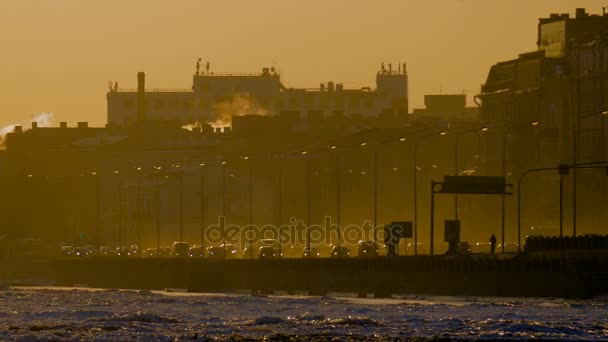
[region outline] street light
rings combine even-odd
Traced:
[[[417,230],[418,226],[417,215],[417,162],[417,156],[418,144],[421,142],[436,136],[444,136],[448,133],[444,131],[439,132],[428,135],[422,137],[415,140],[413,145],[414,153],[413,169],[414,173],[413,177],[414,179],[414,223],[413,221],[414,229],[414,255],[417,256],[418,236]],[[433,233],[431,230],[431,235],[430,254],[433,255]]]
[[[473,129],[461,132],[456,135],[455,150],[454,172],[454,176],[458,176],[458,166],[459,146],[460,139],[464,134],[474,133],[478,134],[481,132],[487,132],[488,127],[484,127],[486,126],[477,129]],[[454,214],[455,220],[458,220],[458,194],[455,194],[454,201]],[[478,146],[479,148],[479,143]]]

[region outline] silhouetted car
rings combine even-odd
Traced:
[[[172,247],[171,254],[174,257],[185,257],[189,255],[189,250],[190,248],[189,243],[185,242],[174,242]]]
[[[84,247],[77,247],[73,249],[72,255],[75,256],[79,257],[83,257],[87,256],[87,249]]]
[[[159,250],[156,248],[147,248],[144,254],[147,257],[155,257],[159,256]]]
[[[350,256],[350,251],[347,247],[341,246],[336,246],[332,247],[331,252],[329,255],[332,258],[349,258]]]
[[[138,245],[131,245],[129,249],[130,254],[128,255],[133,256],[139,256],[140,254],[140,246]]]
[[[103,246],[99,248],[99,255],[102,256],[110,256],[114,255],[114,249],[110,247],[106,246]]]
[[[330,256],[332,258],[346,258],[350,257],[350,251],[347,247],[339,246],[333,246],[331,251]]]
[[[202,257],[203,251],[202,247],[200,246],[195,245],[195,246],[190,247],[189,252],[189,257]]]
[[[315,258],[320,257],[320,253],[317,248],[313,248],[309,249],[308,248],[304,248],[302,254],[302,258]]]
[[[93,256],[98,254],[98,250],[95,246],[89,245],[88,246],[84,246],[84,247],[86,251],[86,255],[89,256]]]
[[[274,248],[270,246],[263,246],[259,248],[258,257],[261,260],[267,260],[274,259],[278,258],[278,251]]]
[[[238,255],[238,251],[235,247],[235,246],[228,244],[224,245],[208,247],[207,250],[207,254],[209,258],[215,259],[236,258]]]
[[[469,243],[465,241],[461,241],[458,246],[457,253],[463,255],[469,255],[472,253],[472,249],[470,244]]]
[[[63,256],[71,256],[73,253],[74,247],[72,246],[62,246],[60,251],[60,255]]]
[[[115,250],[115,255],[119,257],[126,257],[131,256],[131,252],[128,248],[124,247],[117,247]]]
[[[379,248],[377,243],[373,241],[359,241],[358,248],[358,256],[360,257],[367,258],[371,258],[379,256]]]

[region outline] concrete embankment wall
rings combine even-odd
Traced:
[[[94,287],[162,289],[167,288],[187,288],[192,291],[224,291],[238,289],[248,289],[265,291],[280,290],[293,291],[302,290],[318,294],[334,291],[355,292],[371,292],[379,296],[388,296],[392,294],[420,294],[486,296],[541,296],[582,298],[591,296],[587,282],[593,282],[593,274],[606,269],[606,261],[562,262],[558,260],[527,260],[523,259],[503,260],[492,259],[482,260],[460,259],[448,259],[441,257],[400,257],[395,258],[360,259],[356,258],[342,260],[326,259],[289,259],[268,261],[173,259],[164,258],[132,259],[106,258],[56,259],[50,264],[56,285],[84,284]]]

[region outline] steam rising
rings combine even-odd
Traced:
[[[214,128],[231,126],[231,118],[234,116],[239,116],[255,114],[256,115],[267,115],[269,114],[268,110],[259,104],[254,97],[248,94],[238,94],[233,96],[230,100],[220,102],[215,105],[215,114],[216,120],[209,124]],[[206,124],[199,122],[195,122],[193,123],[182,126],[181,128],[190,129],[202,127]]]
[[[23,121],[5,126],[0,128],[0,149],[5,149],[5,139],[7,134],[13,132],[16,126],[24,126],[28,125],[32,122],[36,122],[39,127],[47,127],[52,125],[53,121],[53,113],[41,113],[38,115],[33,117],[28,121]]]

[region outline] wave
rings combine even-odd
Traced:
[[[151,313],[136,312],[136,313],[124,315],[115,315],[98,319],[94,319],[93,321],[118,322],[133,322],[156,323],[180,323],[184,322],[175,318],[159,314]]]

